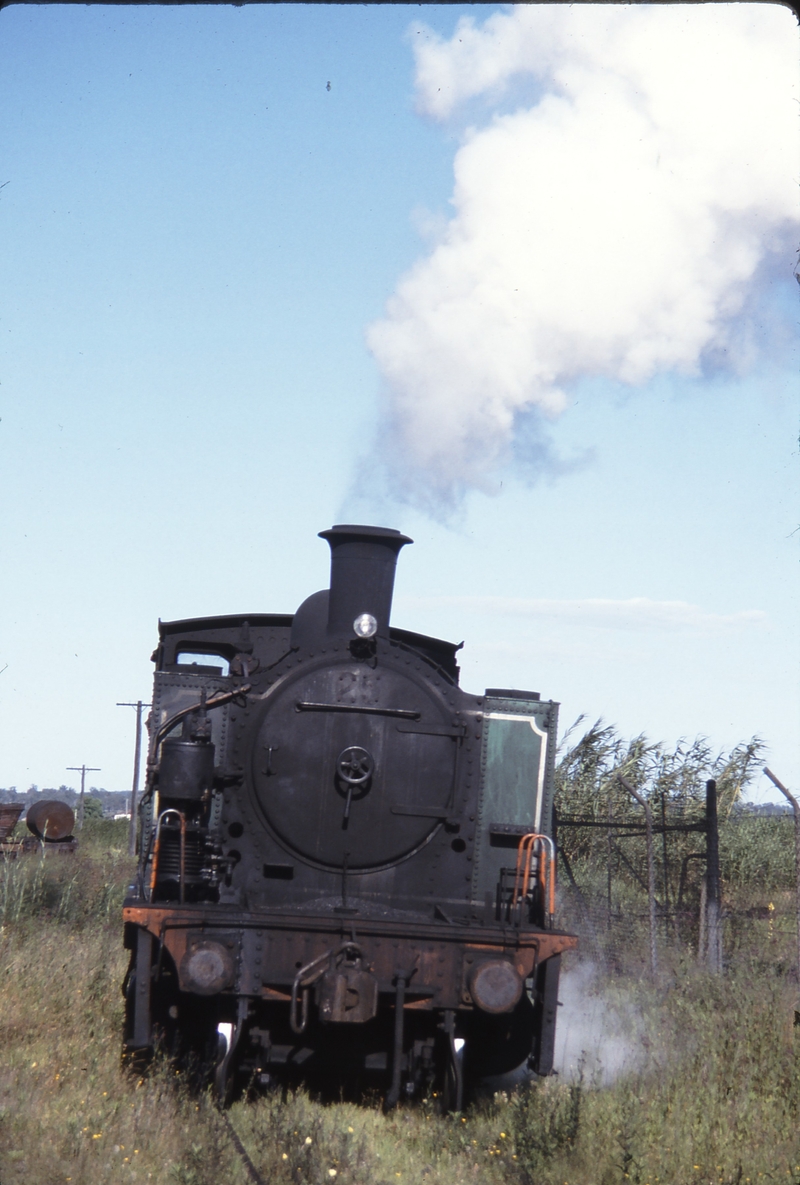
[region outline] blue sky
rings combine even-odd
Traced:
[[[0,413],[3,567],[0,649],[0,786],[59,786],[71,764],[100,766],[95,784],[128,789],[134,715],[115,701],[148,697],[157,620],[215,613],[289,611],[327,580],[327,547],[315,534],[339,520],[398,526],[416,540],[399,561],[394,623],[464,642],[463,685],[528,686],[562,702],[565,725],[582,712],[667,742],[704,733],[719,747],[763,735],[775,773],[798,789],[798,544],[796,219],[768,173],[725,219],[726,242],[664,312],[714,306],[719,324],[696,349],[684,319],[673,332],[681,349],[631,379],[630,340],[647,336],[611,321],[603,339],[629,336],[614,356],[567,324],[576,300],[613,310],[626,295],[603,262],[602,226],[588,231],[580,209],[555,262],[574,287],[550,292],[563,320],[527,337],[555,377],[529,389],[490,368],[515,354],[496,296],[464,309],[479,331],[425,353],[433,314],[444,307],[436,261],[444,259],[449,293],[476,263],[458,250],[475,242],[503,297],[502,261],[541,256],[529,224],[493,214],[504,242],[468,228],[519,182],[498,177],[499,198],[480,192],[483,157],[517,135],[544,136],[539,113],[570,84],[564,63],[595,85],[604,78],[559,31],[517,27],[508,8],[451,6],[16,7],[0,12]],[[530,185],[558,171],[541,165],[542,142],[517,140],[516,161],[540,166]],[[539,295],[530,293],[511,323],[544,324]],[[737,261],[759,235],[772,238],[757,266]],[[734,270],[710,294],[702,284],[723,257]],[[458,370],[484,323],[489,347]],[[795,19],[783,9],[790,51],[798,58]],[[796,132],[783,153],[797,177]],[[549,344],[562,330],[570,347],[555,355]],[[626,30],[610,29],[611,48],[626,44]],[[510,63],[504,45],[524,46],[532,46]],[[682,252],[680,222],[669,259]],[[539,66],[544,44],[556,66]],[[475,374],[484,385],[463,399]],[[620,48],[615,78],[628,69]]]

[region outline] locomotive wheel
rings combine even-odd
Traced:
[[[523,997],[512,1013],[500,1016],[476,1014],[471,1020],[466,1049],[465,1074],[468,1092],[481,1094],[503,1089],[512,1089],[531,1076],[530,1059],[536,1047],[540,1022],[538,1012],[527,997]]]
[[[460,1054],[447,1057],[444,1074],[441,1097],[442,1101],[441,1109],[443,1114],[459,1113],[463,1110],[464,1100],[464,1090],[463,1075]]]
[[[249,1011],[249,1003],[247,999],[239,999],[236,1023],[221,1022],[217,1027],[216,1065],[213,1080],[213,1088],[217,1105],[222,1109],[228,1108],[233,1098],[238,1064],[238,1052]]]
[[[463,1040],[456,1041],[455,1032],[455,1014],[451,1011],[445,1013],[441,1026],[442,1036],[439,1046],[441,1062],[441,1110],[443,1114],[457,1113],[462,1111],[464,1105]]]
[[[218,1106],[222,1109],[227,1108],[231,1101],[233,1090],[233,1048],[225,1035],[218,1033],[217,1040],[216,1061],[213,1079],[214,1096]]]
[[[170,1017],[170,1029],[166,1031],[165,1050],[172,1058],[175,1066],[185,1075],[185,1080],[192,1090],[202,1092],[212,1085],[218,1062],[218,1036],[215,1017],[216,1013],[205,998],[199,998],[186,993],[178,993],[175,997],[175,1016]]]

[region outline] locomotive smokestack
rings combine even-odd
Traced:
[[[328,541],[331,548],[331,570],[327,634],[354,635],[354,621],[369,614],[377,623],[377,633],[388,634],[397,555],[402,547],[414,541],[393,529],[356,525],[338,525],[319,534]]]

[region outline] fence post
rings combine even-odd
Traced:
[[[657,971],[656,918],[655,871],[653,844],[652,815],[650,805],[621,774],[617,774],[618,780],[624,787],[643,807],[645,812],[648,873],[648,889],[650,932],[651,971],[654,977]]]
[[[613,804],[610,789],[607,806],[607,822],[608,826],[607,833],[607,927],[610,931],[612,923],[612,869],[613,847],[612,831],[613,815]]]
[[[706,927],[708,962],[708,968],[714,975],[722,971],[721,893],[720,888],[719,844],[716,781],[710,778],[706,783],[706,845],[707,861],[706,884]]]
[[[661,820],[662,826],[663,870],[664,897],[663,901],[665,926],[664,927],[665,935],[668,939],[671,930],[674,938],[677,932],[677,922],[675,918],[670,922],[669,866],[668,855],[667,832],[666,791],[662,789],[661,802]]]
[[[797,924],[798,930],[798,977],[800,981],[800,804],[797,799],[766,766],[763,771],[791,804],[794,816],[796,864],[795,872],[796,878]]]

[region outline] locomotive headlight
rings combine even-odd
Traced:
[[[378,626],[376,618],[368,613],[362,613],[357,617],[353,623],[353,630],[357,637],[365,639],[371,638],[376,634]]]
[[[512,964],[504,960],[491,960],[479,964],[472,973],[469,984],[470,991],[476,1004],[485,1012],[495,1014],[511,1011],[517,1004],[522,995],[523,983],[522,978]]]
[[[216,994],[233,983],[235,972],[234,962],[230,950],[221,942],[204,939],[193,942],[181,962],[179,972],[182,989],[203,995],[211,995]]]

